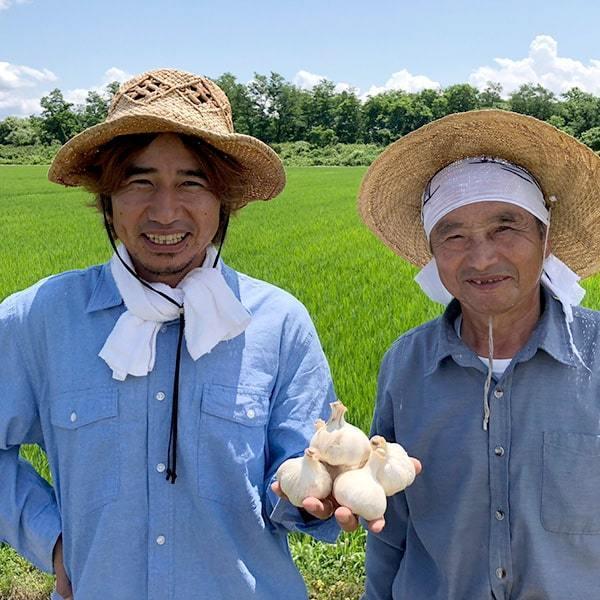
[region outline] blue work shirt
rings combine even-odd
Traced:
[[[307,597],[304,583],[291,558],[286,535],[293,529],[333,542],[339,532],[335,522],[310,519],[286,501],[278,501],[268,486],[281,461],[302,453],[314,431],[314,420],[325,415],[334,396],[329,369],[311,320],[303,306],[288,293],[223,266],[224,279],[253,317],[244,333],[220,344],[194,363],[183,344],[179,397],[178,476],[175,485],[165,481],[178,327],[177,321],[163,325],[157,339],[155,368],[147,376],[113,380],[109,366],[97,355],[125,308],[107,264],[55,276],[9,298],[0,305],[0,491],[0,538],[41,569],[52,571],[52,548],[62,531],[65,566],[76,600],[303,599]],[[17,458],[20,444],[39,444],[47,452],[54,488],[45,483],[27,462]]]
[[[489,393],[491,413],[488,432],[483,430],[483,392],[487,369],[472,350],[458,338],[453,325],[461,309],[454,300],[443,316],[401,336],[386,354],[381,368],[373,432],[403,444],[410,455],[421,458],[424,470],[409,489],[389,499],[385,528],[380,535],[368,534],[366,563],[367,575],[365,599],[424,600],[598,600],[600,596],[600,351],[600,313],[575,307],[571,333],[590,374],[573,354],[561,305],[544,290],[544,308],[535,330]]]

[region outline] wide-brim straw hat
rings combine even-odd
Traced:
[[[553,196],[550,231],[552,252],[580,276],[585,277],[600,271],[600,157],[579,141],[549,124],[529,116],[501,110],[480,110],[449,115],[419,128],[390,145],[372,164],[365,175],[360,188],[358,202],[360,215],[369,228],[396,253],[420,268],[430,260],[431,255],[421,219],[421,197],[427,183],[439,170],[459,159],[480,156],[502,158],[524,167],[538,180],[547,203]]]
[[[285,173],[280,159],[270,147],[256,138],[234,132],[230,104],[224,92],[212,81],[204,77],[173,69],[160,69],[141,74],[123,84],[113,99],[106,120],[102,123],[91,127],[76,135],[59,150],[50,168],[48,176],[51,181],[69,186],[83,185],[89,177],[88,169],[94,162],[101,147],[119,135],[172,132],[198,137],[213,147],[233,158],[241,166],[242,178],[240,193],[245,203],[254,200],[267,200],[278,195],[285,187]]]

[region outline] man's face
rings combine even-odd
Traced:
[[[430,238],[432,250],[443,283],[450,293],[459,300],[463,309],[486,316],[496,316],[521,308],[526,312],[539,297],[539,279],[543,260],[544,237],[535,218],[522,208],[504,202],[479,202],[459,208],[449,213],[434,227]]]
[[[174,287],[190,271],[203,263],[206,250],[216,233],[219,223],[219,201],[208,188],[208,183],[197,159],[185,146],[179,137],[173,134],[160,134],[134,158],[119,189],[112,194],[113,226],[118,237],[128,250],[138,274],[147,281],[165,283]]]

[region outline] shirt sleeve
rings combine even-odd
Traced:
[[[391,600],[393,583],[399,569],[404,554],[408,516],[408,510],[405,494],[401,492],[388,498],[388,505],[385,515],[386,525],[380,534],[374,534],[369,532],[367,536],[366,559],[366,572],[365,593],[362,600]],[[395,441],[394,420],[394,414],[390,387],[391,373],[393,362],[389,351],[384,358],[380,371],[378,383],[377,401],[370,435],[382,435],[387,441]]]
[[[329,368],[314,327],[309,319],[310,326],[305,336],[300,338],[300,332],[287,335],[288,339],[282,342],[281,360],[278,378],[273,394],[268,429],[267,468],[265,486],[267,513],[273,526],[306,533],[319,540],[334,543],[339,533],[339,527],[333,518],[322,520],[312,517],[289,502],[278,498],[270,489],[275,473],[280,464],[289,458],[302,455],[314,432],[314,422],[319,418],[326,418],[329,413],[329,403],[336,400]]]
[[[9,307],[0,304],[0,346],[2,353],[0,364],[0,381],[2,391],[0,397],[0,493],[0,540],[7,543],[38,568],[47,572],[53,572],[52,556],[55,543],[61,531],[60,517],[53,488],[34,470],[30,463],[19,457],[20,444],[43,444],[43,439],[34,388],[27,359],[21,348],[24,333],[21,324]]]

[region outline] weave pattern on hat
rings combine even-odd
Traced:
[[[126,115],[146,115],[153,114],[158,117],[176,119],[225,134],[233,132],[232,114],[230,104],[225,94],[211,81],[206,78],[183,72],[164,69],[143,74],[125,83],[113,98],[108,114],[107,123]]]
[[[114,97],[105,121],[85,130],[67,142],[58,152],[47,175],[51,181],[69,186],[85,185],[89,177],[89,167],[93,165],[99,151],[105,144],[120,136],[153,133],[175,133],[199,138],[237,162],[241,169],[241,199],[237,204],[242,205],[254,200],[268,200],[278,195],[285,186],[285,172],[278,156],[268,145],[251,136],[235,133],[230,103],[225,93],[208,78],[173,69],[159,69],[144,73],[124,83]]]

